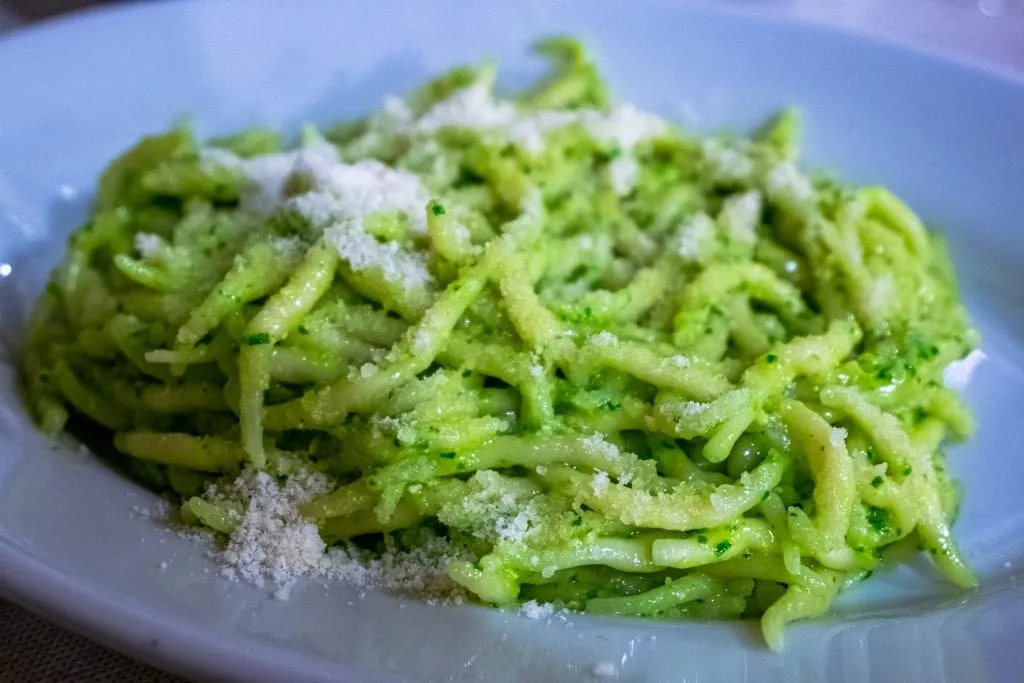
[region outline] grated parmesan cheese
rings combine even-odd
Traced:
[[[628,103],[622,104],[607,112],[590,109],[571,111],[546,110],[529,113],[519,113],[511,102],[494,100],[488,83],[478,82],[455,92],[445,100],[437,103],[416,121],[407,125],[407,133],[431,133],[445,127],[461,127],[503,135],[526,151],[535,153],[543,150],[544,138],[547,133],[573,125],[581,125],[585,131],[597,141],[616,146],[626,154],[643,140],[662,134],[668,128],[665,120]]]
[[[518,611],[519,614],[529,619],[538,619],[547,618],[553,615],[556,608],[552,603],[539,603],[535,600],[531,600],[522,604]]]
[[[699,262],[705,255],[714,237],[715,226],[713,221],[707,214],[698,213],[680,226],[677,230],[675,241],[675,251],[685,262],[692,263]]]
[[[277,237],[272,240],[271,245],[277,253],[291,259],[298,259],[305,251],[305,246],[301,239],[297,237]]]
[[[201,158],[204,163],[235,169],[249,180],[240,200],[243,209],[267,215],[283,205],[307,217],[314,229],[323,230],[325,239],[355,271],[377,268],[386,280],[411,288],[424,286],[432,279],[422,255],[410,253],[395,242],[380,242],[363,230],[364,221],[369,215],[401,213],[407,216],[411,232],[422,234],[426,229],[425,208],[429,200],[429,195],[417,176],[407,171],[391,168],[373,159],[350,164],[342,163],[334,146],[326,142],[320,142],[297,151],[264,155],[243,159],[225,150],[211,149],[200,150]],[[310,191],[285,200],[284,194],[288,179],[297,173],[307,177],[314,187]]]
[[[609,115],[593,110],[583,110],[580,115],[584,126],[594,138],[600,141],[616,143],[623,152],[628,151],[644,140],[663,134],[668,127],[664,119],[639,109],[634,105],[626,103],[614,108]]]
[[[388,95],[383,98],[382,105],[382,112],[393,121],[399,123],[407,123],[413,120],[414,114],[404,99],[394,95]]]
[[[672,406],[676,409],[673,411],[680,415],[695,415],[703,411],[707,407],[703,403],[692,401],[684,401]]]
[[[522,493],[516,494],[503,488],[503,477],[493,470],[480,470],[469,479],[470,492],[463,500],[444,505],[438,515],[440,522],[448,524],[458,521],[458,525],[471,528],[471,534],[478,538],[495,542],[520,543],[534,535],[538,529],[542,513],[535,499],[523,497]]]
[[[163,250],[167,247],[167,243],[161,236],[150,233],[140,232],[135,235],[134,242],[135,249],[144,260],[151,261],[159,258]]]
[[[580,444],[590,453],[598,456],[610,462],[614,462],[619,457],[621,453],[618,447],[605,439],[602,434],[596,432],[585,437],[579,439]]]
[[[617,337],[612,333],[608,331],[603,331],[600,333],[589,336],[590,342],[598,346],[613,346],[617,345],[618,341]]]
[[[756,230],[760,222],[762,211],[762,204],[761,195],[758,191],[754,190],[742,194],[729,197],[724,203],[718,218],[720,223],[728,235],[738,243],[749,247],[753,246],[757,239]]]
[[[489,86],[483,82],[477,82],[455,92],[446,99],[437,103],[413,124],[414,131],[430,133],[446,127],[460,127],[474,129],[497,129],[512,125],[518,116],[512,103],[495,101],[492,97]]]
[[[749,157],[734,145],[729,145],[719,140],[709,140],[702,143],[702,153],[710,168],[710,172],[713,180],[720,183],[739,182],[746,180],[753,172],[753,164]]]
[[[865,312],[870,316],[885,319],[895,299],[895,282],[891,272],[872,280],[868,286],[864,304]]]
[[[434,338],[432,332],[423,326],[417,329],[412,342],[413,349],[418,352],[428,350],[433,343]]]
[[[261,155],[244,159],[227,150],[212,148],[204,148],[199,151],[201,163],[209,167],[222,167],[238,171],[248,182],[242,193],[240,204],[243,209],[266,216],[276,210],[283,200],[287,181],[294,173],[299,172],[315,175],[340,163],[337,149],[325,140],[295,151]]]
[[[472,244],[472,236],[468,228],[462,223],[455,224],[453,229],[454,235],[458,242],[466,249],[472,252],[480,252],[480,246]]]
[[[475,560],[471,556],[455,551],[445,538],[436,537],[413,549],[405,551],[387,549],[378,557],[366,558],[344,548],[333,548],[326,554],[318,576],[339,580],[359,588],[380,588],[394,592],[409,593],[429,598],[450,601],[458,604],[465,601],[465,592],[447,576],[446,569],[450,561],[458,559]]]
[[[326,224],[347,217],[362,219],[372,214],[404,213],[408,217],[410,228],[414,233],[421,234],[426,230],[425,206],[429,200],[429,195],[416,176],[403,170],[393,169],[373,160],[349,164],[338,163],[316,169],[309,175],[316,189],[289,199],[284,204],[305,216],[315,228],[323,228]]]
[[[507,132],[510,141],[518,145],[525,150],[532,153],[537,153],[543,150],[545,136],[548,132],[566,127],[578,122],[578,117],[574,112],[562,111],[541,111],[529,116],[518,119],[508,127]]]
[[[616,194],[623,197],[633,190],[639,174],[639,166],[632,154],[626,154],[624,153],[609,164],[608,169],[609,180]]]
[[[213,552],[213,556],[222,566],[222,574],[228,578],[252,583],[258,586],[273,585],[275,598],[286,600],[298,579],[308,576],[335,579],[359,588],[379,587],[387,590],[413,593],[432,598],[463,602],[466,596],[461,588],[446,576],[446,567],[453,559],[476,559],[453,549],[447,539],[434,537],[412,550],[404,551],[387,548],[378,556],[364,556],[353,550],[338,547],[327,550],[314,523],[299,512],[300,506],[330,490],[330,483],[323,474],[304,472],[285,478],[282,483],[265,472],[247,469],[227,484],[209,487],[203,497],[227,508],[244,510],[240,526],[230,535],[225,549]]]
[[[348,217],[324,230],[324,240],[336,249],[341,257],[355,271],[377,269],[387,281],[402,285],[407,288],[417,288],[426,286],[432,279],[426,263],[422,255],[404,250],[397,242],[379,242],[372,236],[364,232],[359,219]]]
[[[592,489],[595,495],[602,495],[607,488],[610,482],[609,476],[607,472],[601,470],[597,470],[593,477],[592,484]]]
[[[379,438],[383,432],[392,433],[402,443],[408,444],[416,441],[416,432],[414,418],[409,412],[398,417],[384,416],[373,416],[370,421],[372,432],[375,438]]]
[[[765,181],[765,190],[772,199],[788,199],[802,203],[811,201],[814,197],[814,191],[810,181],[795,165],[789,162],[783,162],[774,166],[769,172]]]
[[[313,230],[321,230],[332,222],[344,217],[347,212],[338,197],[331,193],[323,191],[313,191],[290,198],[284,203],[285,207],[295,211],[307,218]]]
[[[522,198],[520,209],[521,213],[519,218],[529,222],[540,220],[544,214],[544,208],[543,199],[540,191],[535,188],[531,188]]]
[[[304,473],[287,479],[282,486],[266,472],[247,469],[222,492],[213,487],[208,494],[214,503],[235,502],[245,505],[242,520],[230,537],[226,548],[215,556],[224,566],[222,573],[229,578],[240,579],[262,586],[267,579],[279,586],[289,586],[297,577],[310,573],[317,568],[325,552],[325,546],[315,523],[301,516],[298,511],[299,506],[328,491],[328,481],[323,475]]]
[[[418,234],[426,231],[426,206],[430,197],[417,176],[407,171],[391,168],[373,159],[350,164],[338,163],[320,166],[312,169],[310,174],[318,189],[335,196],[340,214],[361,218],[376,213],[389,213],[402,212],[408,216],[411,229]]]
[[[242,158],[228,150],[219,148],[207,147],[198,150],[201,165],[208,170],[218,167],[241,170],[244,168],[245,162]]]
[[[531,527],[531,516],[527,510],[522,510],[515,517],[501,516],[497,519],[495,525],[498,537],[501,540],[511,542],[520,542],[530,535]]]
[[[845,441],[847,437],[847,430],[843,428],[830,428],[829,437],[831,446],[836,449],[845,448]]]

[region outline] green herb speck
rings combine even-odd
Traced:
[[[246,336],[243,341],[246,345],[251,346],[269,344],[271,340],[270,333],[259,333]]]
[[[874,506],[869,506],[867,514],[867,520],[873,531],[879,534],[884,533],[888,527],[888,512],[882,508]]]

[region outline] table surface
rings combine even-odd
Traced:
[[[745,7],[753,12],[779,14],[830,24],[983,62],[1024,74],[1024,0],[917,0],[895,3],[890,0],[734,0],[728,4]],[[0,598],[0,683],[135,681],[141,683],[181,683],[182,679],[139,663],[47,621]],[[56,13],[62,9],[88,3],[81,0],[0,0],[0,34],[33,23],[41,16]]]

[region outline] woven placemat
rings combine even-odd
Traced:
[[[87,639],[51,623],[7,601],[0,600],[0,683],[107,683],[123,681],[137,683],[184,683],[184,679],[160,671],[93,643]]]

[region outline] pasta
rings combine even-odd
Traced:
[[[328,483],[298,509],[325,542],[347,548],[410,547],[438,537],[460,552],[446,566],[447,577],[480,601],[505,607],[535,600],[593,613],[666,618],[760,618],[768,645],[781,649],[785,624],[824,613],[838,591],[899,560],[887,549],[917,545],[956,586],[977,583],[950,534],[959,496],[944,467],[943,441],[970,435],[971,415],[942,380],[944,368],[977,346],[942,244],[901,200],[882,187],[858,188],[799,170],[801,118],[787,109],[749,138],[700,138],[630,105],[613,104],[592,60],[572,41],[552,38],[540,44],[553,68],[537,85],[507,99],[495,97],[493,65],[457,68],[361,120],[304,132],[298,148],[282,149],[279,135],[261,128],[199,144],[187,126],[145,139],[110,165],[100,179],[94,214],[69,242],[68,255],[40,300],[23,357],[27,401],[47,433],[94,424],[109,434],[134,476],[181,502],[182,518],[230,537],[244,513],[208,491],[249,471],[282,483],[301,472],[323,475]]]

